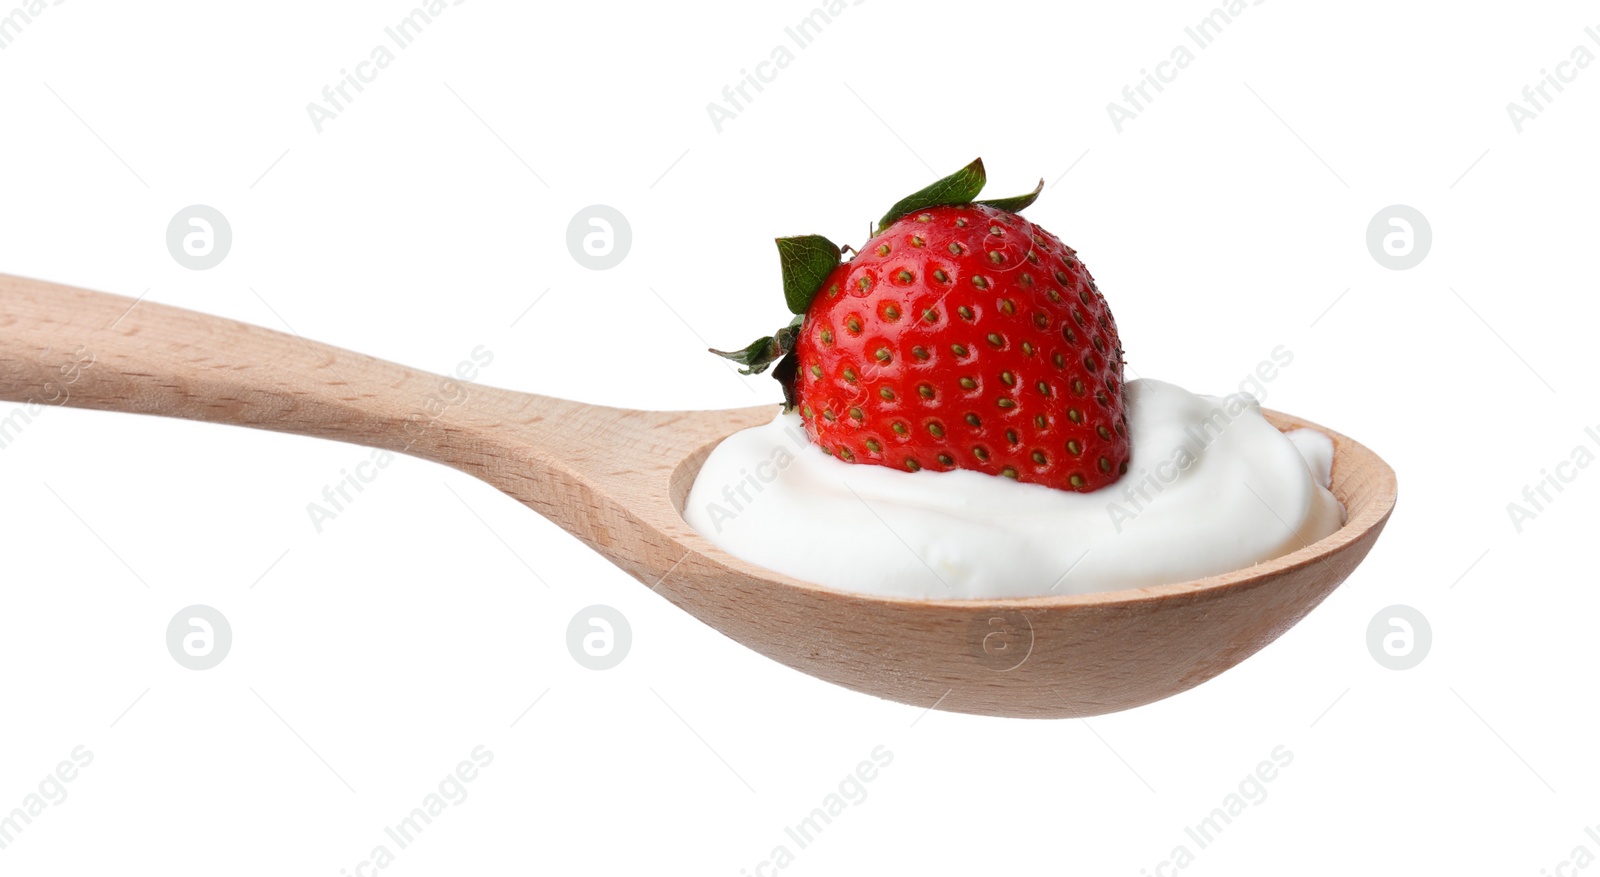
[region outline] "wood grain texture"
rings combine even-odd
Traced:
[[[1396,501],[1395,473],[1372,452],[1339,433],[1272,411],[1267,417],[1281,429],[1310,425],[1334,440],[1333,492],[1348,509],[1347,524],[1326,539],[1256,567],[1184,583],[1096,594],[985,601],[895,599],[849,593],[794,580],[729,556],[699,536],[681,519],[682,504],[706,455],[726,435],[770,420],[773,406],[724,411],[654,412],[609,408],[471,384],[455,386],[447,378],[243,323],[118,296],[0,275],[0,399],[187,418],[334,439],[407,453],[460,469],[493,485],[568,530],[600,554],[712,628],[790,667],[852,689],[918,706],[979,714],[1030,717],[1085,717],[1145,704],[1195,686],[1252,655],[1306,615],[1349,575],[1375,542]]]

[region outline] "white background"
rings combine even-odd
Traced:
[[[319,134],[305,107],[377,45],[410,4],[66,2],[47,7],[0,54],[0,269],[232,317],[441,372],[484,344],[495,354],[483,383],[628,407],[717,409],[777,400],[773,381],[740,378],[703,348],[742,344],[784,318],[772,237],[813,231],[855,245],[888,203],[982,154],[996,196],[1051,185],[1028,215],[1080,250],[1116,312],[1132,372],[1226,393],[1278,344],[1294,353],[1265,401],[1363,440],[1399,471],[1401,500],[1383,539],[1348,583],[1281,640],[1212,682],[1156,705],[1084,721],[1017,721],[928,712],[831,687],[745,650],[677,610],[514,501],[443,467],[402,457],[319,535],[305,507],[369,453],[353,446],[208,425],[50,408],[0,449],[0,812],[19,805],[78,744],[95,759],[0,855],[8,875],[108,871],[352,874],[395,824],[481,743],[495,760],[385,873],[759,873],[779,843],[796,855],[783,873],[1161,873],[1179,843],[1195,857],[1181,873],[1556,873],[1600,822],[1594,753],[1593,541],[1600,467],[1585,470],[1518,533],[1505,508],[1600,426],[1594,391],[1597,67],[1586,69],[1518,134],[1505,107],[1600,28],[1594,8],[1575,2],[1516,7],[1265,2],[1246,9],[1119,134],[1105,111],[1213,8],[1209,0],[1138,4],[864,3],[848,7],[719,133],[705,107],[771,52],[812,3],[541,5],[473,0],[448,8]],[[233,650],[215,670],[182,669],[164,648],[167,620],[193,602],[218,607],[233,623]],[[195,202],[216,207],[232,221],[234,249],[214,270],[180,268],[164,247],[168,219]],[[566,652],[567,621],[594,602],[616,607],[632,622],[633,650],[616,670],[584,670]],[[633,249],[616,269],[590,272],[568,255],[564,230],[579,208],[611,204],[631,220]],[[1367,623],[1389,604],[1412,605],[1432,622],[1433,650],[1415,670],[1385,670],[1367,652]],[[1369,219],[1398,202],[1430,218],[1433,250],[1409,271],[1383,269],[1364,244]],[[784,835],[880,744],[894,762],[805,850]],[[1294,760],[1205,850],[1184,835],[1280,745]]]

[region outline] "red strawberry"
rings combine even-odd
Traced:
[[[782,356],[774,376],[785,384],[786,406],[799,409],[811,441],[843,460],[913,470],[968,469],[1085,493],[1111,484],[1126,470],[1129,452],[1123,393],[1122,351],[1114,318],[1086,268],[1058,238],[1017,215],[1040,191],[1016,198],[974,202],[985,180],[981,160],[898,203],[879,224],[877,234],[841,265],[839,248],[819,236],[778,240],[790,310],[804,314],[784,329],[728,356],[754,374]]]

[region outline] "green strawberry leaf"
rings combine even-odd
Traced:
[[[976,201],[975,203],[984,205],[1010,213],[1019,213],[1034,202],[1044,189],[1044,180],[1041,178],[1037,186],[1031,193],[1024,195],[998,199]]]
[[[793,351],[803,317],[797,315],[791,323],[770,336],[759,338],[740,350],[732,351],[708,350],[715,354],[741,365],[740,374],[751,375],[763,373],[773,364]]]
[[[804,315],[827,275],[841,263],[841,249],[820,234],[793,237],[777,238],[776,243],[779,252],[785,298],[790,312]]]
[[[897,202],[878,223],[879,232],[900,218],[920,210],[933,207],[959,205],[971,203],[981,191],[986,181],[986,174],[980,157],[962,169]]]
[[[756,340],[744,348],[734,351],[723,351],[712,348],[710,352],[743,366],[738,372],[744,375],[761,374],[775,361],[783,355],[781,351],[774,352],[775,339],[769,335]]]

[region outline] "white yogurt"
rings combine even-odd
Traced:
[[[1128,472],[1108,488],[1084,495],[965,470],[907,472],[876,465],[846,463],[820,451],[806,440],[798,415],[780,415],[769,424],[735,433],[715,448],[700,472],[687,501],[684,518],[700,533],[731,555],[802,580],[851,591],[891,596],[939,599],[1001,598],[1098,592],[1164,584],[1236,570],[1289,553],[1331,534],[1342,525],[1345,511],[1328,489],[1333,451],[1331,439],[1310,429],[1282,433],[1265,420],[1254,397],[1242,393],[1224,398],[1196,395],[1170,383],[1143,379],[1125,384],[1132,451]]]

